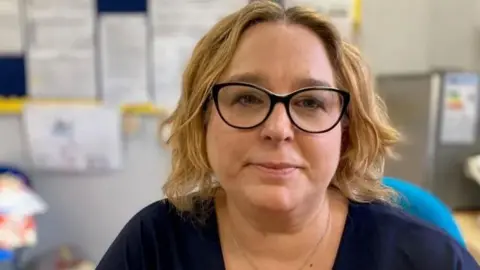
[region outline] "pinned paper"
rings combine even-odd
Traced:
[[[32,162],[37,169],[69,171],[111,170],[120,168],[122,163],[121,136],[121,113],[119,109],[105,107],[97,105],[69,104],[54,105],[50,104],[36,104],[32,103],[25,106],[23,119]]]
[[[478,75],[473,73],[449,73],[445,75],[443,92],[444,90],[443,104],[441,114],[441,130],[440,139],[442,144],[460,144],[467,145],[475,143],[476,139],[477,126],[479,79]]]
[[[30,0],[25,2],[27,24],[29,27],[26,33],[28,42],[26,58],[27,85],[29,96],[33,98],[59,99],[93,99],[97,98],[96,48],[94,43],[95,39],[96,9],[93,0]]]
[[[101,53],[100,58],[102,77],[102,96],[105,103],[112,105],[117,105],[146,103],[150,101],[150,97],[148,92],[147,69],[147,51],[148,47],[147,36],[147,19],[145,14],[116,14],[101,15],[100,20],[100,43]],[[156,74],[160,77],[164,74]]]
[[[22,54],[24,45],[23,35],[24,29],[25,24],[23,19],[24,15],[21,11],[21,4],[19,0],[0,0],[0,55]]]
[[[319,12],[321,14],[327,16],[336,27],[344,39],[351,41],[354,39],[355,27],[357,27],[360,22],[360,3],[356,0],[326,0],[322,1],[314,0],[285,0],[286,7],[299,6],[304,6],[312,8]]]

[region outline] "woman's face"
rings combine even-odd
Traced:
[[[282,103],[278,103],[266,121],[261,125],[252,129],[237,129],[225,124],[214,105],[208,120],[207,135],[207,149],[209,161],[218,180],[228,196],[256,206],[274,211],[290,211],[307,200],[319,198],[324,194],[336,170],[339,160],[341,145],[341,124],[326,133],[313,134],[301,131],[292,124]],[[311,31],[301,26],[278,23],[262,23],[248,29],[243,35],[230,65],[221,78],[220,82],[240,81],[257,85],[277,94],[284,95],[304,87],[329,85],[334,87],[334,75],[325,49],[321,40]]]

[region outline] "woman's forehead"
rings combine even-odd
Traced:
[[[322,41],[314,32],[303,26],[280,23],[261,23],[247,30],[241,37],[231,62],[221,77],[221,81],[240,81],[259,84],[265,87],[274,88],[279,85],[292,89],[315,85],[320,86],[334,86],[333,73],[329,58]]]

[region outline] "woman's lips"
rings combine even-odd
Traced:
[[[287,163],[253,163],[252,166],[264,173],[275,176],[287,176],[291,174],[296,171],[299,167],[295,165]]]

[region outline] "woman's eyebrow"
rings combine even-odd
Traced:
[[[255,84],[260,85],[268,85],[268,79],[264,76],[258,73],[248,72],[243,73],[235,74],[226,79],[226,81],[231,82],[242,82]],[[308,77],[303,78],[295,79],[292,86],[293,89],[297,89],[307,87],[313,86],[326,87],[333,87],[329,82],[325,80]]]
[[[328,81],[320,79],[310,78],[302,78],[294,81],[296,82],[294,83],[296,88],[300,88],[313,86],[326,87],[333,87]]]
[[[266,83],[267,79],[263,76],[259,74],[250,72],[247,72],[243,73],[235,74],[227,78],[226,80],[230,82],[242,82],[255,84],[259,84],[261,85]]]

